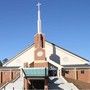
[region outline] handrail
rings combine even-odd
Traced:
[[[10,81],[9,81],[0,87],[0,90],[6,87],[8,84],[13,83],[20,77],[20,74],[18,74],[18,76],[14,79]]]

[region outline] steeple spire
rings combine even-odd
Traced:
[[[37,5],[38,9],[38,13],[37,26],[37,32],[34,39],[35,43],[35,48],[44,48],[45,46],[45,38],[42,32],[42,27],[41,23],[42,25],[41,20],[40,7],[41,3],[40,5],[39,1]]]
[[[42,29],[41,20],[40,9],[40,5],[42,5],[38,2],[37,6],[38,8],[38,17],[37,24],[38,34],[42,34]]]

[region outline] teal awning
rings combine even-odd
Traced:
[[[23,68],[23,71],[25,75],[25,77],[44,77],[48,76],[48,68]]]

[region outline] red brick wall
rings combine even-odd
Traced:
[[[45,37],[41,34],[37,34],[34,39],[35,44],[35,48],[39,48],[40,47],[44,48],[45,46]]]
[[[31,84],[30,80],[29,80],[25,78],[24,79],[24,90],[31,90],[29,89]]]
[[[37,48],[34,52],[34,60],[45,60],[45,50],[41,48]],[[43,55],[41,56],[37,56],[37,53],[40,51],[44,52],[43,53]]]
[[[29,63],[29,67],[34,67],[34,63],[33,61],[30,65]]]
[[[41,63],[37,62],[39,63],[34,63],[34,67],[48,67],[48,62],[39,62]]]
[[[15,70],[11,72],[13,72],[13,79],[18,78],[16,77],[20,75],[20,71]]]
[[[75,79],[75,74],[74,70],[66,70],[65,73],[66,71],[65,76],[65,77],[73,79]]]
[[[1,70],[0,73],[0,83],[5,83],[10,81],[16,78],[17,78],[18,75],[20,75],[20,71],[18,70]],[[2,76],[1,74],[2,72]]]
[[[76,80],[82,81],[83,82],[90,83],[90,69],[77,69],[76,72]],[[61,72],[65,74],[62,75],[65,76],[67,78],[75,79],[75,73],[74,69],[70,70],[72,69]],[[83,72],[84,70],[84,73],[81,73],[81,70]],[[69,73],[66,73],[67,72]]]
[[[6,83],[6,82],[10,81],[10,71],[2,71],[2,83]],[[1,76],[1,75],[0,74],[0,76]],[[0,79],[0,81],[1,81],[1,80]]]
[[[80,70],[78,70],[78,80],[88,83],[90,83],[90,69],[82,69]],[[84,70],[84,73],[81,73],[81,71],[82,70]]]

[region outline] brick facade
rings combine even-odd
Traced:
[[[30,82],[29,79],[25,79],[24,77],[24,90],[29,90],[30,86]]]
[[[8,69],[8,71],[5,67],[4,69],[1,69],[0,72],[0,84],[10,82],[10,81],[15,79],[16,78],[20,75],[20,70],[19,69],[11,70],[13,69]]]
[[[88,83],[90,83],[90,69],[80,69],[82,70],[78,70],[78,80]]]
[[[44,35],[40,34],[36,34],[34,38],[35,48],[40,48],[40,47],[44,48],[45,46],[45,39]]]
[[[75,73],[74,69],[68,69],[62,72],[64,74],[62,75],[68,78],[75,79]]]
[[[37,48],[34,52],[34,60],[45,60],[45,50],[41,48]],[[44,55],[40,56],[37,55],[40,50],[43,54]]]
[[[39,67],[46,67],[47,69],[48,65],[48,62],[46,60],[45,55],[46,57],[45,52],[45,37],[41,34],[36,34],[34,40],[35,44],[34,57],[34,62],[33,62],[30,64],[26,62],[25,64],[24,62],[24,66],[25,68],[29,68],[32,67],[30,68]],[[26,90],[30,89],[31,86],[28,82],[28,81],[32,84],[31,80],[33,80],[33,78],[30,79],[30,77],[28,78],[25,77],[24,80],[24,90]],[[44,81],[44,90],[48,90],[48,78],[44,77],[43,79]],[[37,82],[34,83],[39,84]],[[40,54],[41,51],[41,56]],[[39,56],[38,54],[39,52]],[[37,80],[38,80],[38,79],[37,78]]]
[[[46,57],[45,52],[45,36],[44,38],[43,34],[36,34],[35,38],[34,39],[35,45],[34,58],[34,67],[48,67],[48,61],[47,63],[46,59],[45,55]],[[40,52],[43,54],[41,56],[37,54]],[[31,65],[32,65],[32,64],[31,63]]]
[[[78,80],[83,82],[90,83],[90,68],[80,68],[78,69],[77,67],[76,71],[73,67],[72,69],[66,69],[62,71],[62,75],[67,78]]]
[[[39,64],[39,62],[35,62],[34,65],[34,67],[46,67],[47,69],[48,65],[48,62],[44,61],[42,63],[42,60]]]

